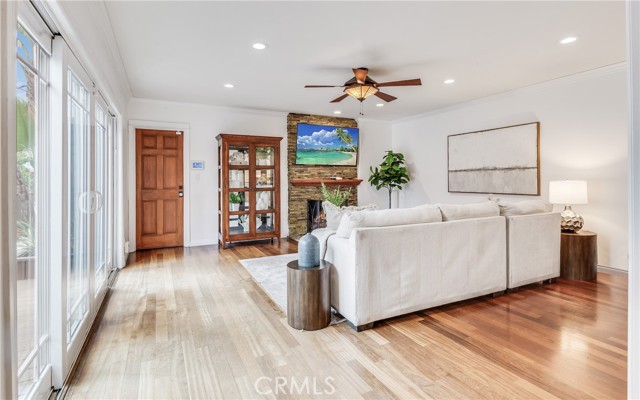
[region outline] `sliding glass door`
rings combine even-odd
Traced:
[[[104,103],[99,96],[96,100],[95,115],[94,144],[94,182],[92,196],[91,208],[94,215],[94,231],[93,240],[95,273],[94,278],[94,297],[101,298],[107,286],[107,279],[113,265],[112,247],[113,240],[112,231],[109,221],[113,221],[113,144],[112,137],[113,133],[112,124],[113,119]]]
[[[10,233],[5,239],[12,250],[4,258],[1,293],[3,310],[8,317],[3,320],[1,353],[5,356],[0,391],[2,398],[48,398],[52,387],[60,388],[74,365],[107,291],[114,266],[116,236],[122,242],[122,237],[116,227],[115,206],[115,182],[121,167],[121,158],[116,156],[117,121],[106,97],[99,91],[87,72],[62,38],[54,37],[30,2],[20,1],[0,7],[0,33],[4,39],[8,34],[15,45],[12,50],[14,57],[8,65],[10,88],[2,85],[3,107],[12,111],[7,124],[13,131],[4,139],[11,146],[2,153],[11,164],[5,177],[9,181],[10,204],[2,204]]]
[[[68,141],[68,214],[67,271],[67,343],[71,344],[81,325],[88,315],[89,307],[89,228],[90,150],[90,97],[87,86],[71,68],[67,71]]]
[[[49,252],[48,219],[49,189],[47,173],[49,129],[50,125],[49,106],[49,66],[50,54],[29,32],[29,27],[20,20],[17,31],[16,56],[16,198],[16,268],[16,290],[18,370],[18,396],[22,398],[42,387],[47,388],[51,383],[49,305]]]
[[[70,368],[77,356],[91,324],[96,315],[108,287],[108,277],[113,265],[113,211],[113,167],[114,151],[113,146],[114,118],[101,94],[96,90],[73,55],[67,52],[66,85],[67,120],[66,127],[66,203],[68,218],[65,240],[66,262],[66,328],[67,350],[65,355],[66,367]]]

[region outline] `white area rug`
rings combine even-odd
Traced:
[[[297,259],[296,253],[283,255],[240,260],[240,262],[258,284],[279,307],[286,315],[287,309],[287,263]],[[332,308],[332,314],[331,325],[346,321],[342,316],[338,314]]]

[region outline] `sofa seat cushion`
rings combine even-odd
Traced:
[[[500,214],[500,208],[496,202],[492,201],[487,201],[483,202],[466,204],[437,204],[442,214],[443,221],[448,221],[466,219],[499,216]]]
[[[551,212],[553,209],[553,205],[547,201],[541,200],[524,200],[526,201],[512,202],[506,202],[502,201],[498,202],[500,210],[500,215],[504,216],[525,215],[544,213]]]
[[[401,225],[409,225],[442,221],[442,217],[437,206],[428,204],[416,207],[401,209],[391,209],[367,211],[354,211],[348,212],[343,216],[336,233],[336,236],[342,238],[349,238],[353,230],[357,228],[368,227],[381,227]]]
[[[327,224],[327,228],[335,230],[337,229],[340,223],[342,218],[347,212],[356,211],[368,211],[377,209],[377,206],[375,204],[371,204],[359,207],[353,206],[339,207],[327,201],[323,201],[322,206],[325,212],[325,216]]]

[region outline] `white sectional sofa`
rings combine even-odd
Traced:
[[[337,229],[320,229],[313,232],[321,241],[321,257],[335,265],[331,272],[331,303],[357,330],[370,329],[375,321],[454,302],[503,291],[522,285],[559,276],[559,213],[543,213],[534,215],[500,216],[500,210],[494,201],[467,205],[427,205],[409,209],[348,212],[342,219]]]

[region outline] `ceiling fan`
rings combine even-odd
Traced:
[[[344,87],[344,94],[337,98],[331,101],[331,103],[336,103],[341,101],[347,97],[352,96],[361,102],[368,97],[373,95],[387,102],[391,102],[397,98],[386,93],[379,91],[379,87],[404,86],[414,86],[421,85],[421,79],[413,79],[397,81],[379,83],[375,81],[368,76],[368,68],[361,67],[353,69],[354,77],[346,82],[342,85],[306,85],[305,88],[317,88],[340,87]]]

